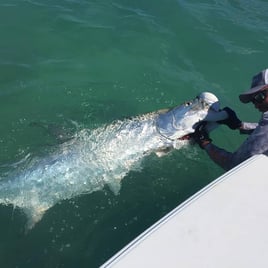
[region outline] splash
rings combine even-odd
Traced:
[[[47,210],[62,200],[70,199],[76,196],[100,190],[107,184],[116,195],[120,189],[121,181],[130,170],[139,168],[143,157],[157,150],[168,146],[169,141],[158,133],[155,127],[155,114],[148,114],[146,115],[122,121],[117,121],[112,124],[92,130],[84,129],[77,133],[73,139],[60,145],[55,151],[45,158],[41,158],[35,157],[20,167],[16,174],[11,174],[6,178],[0,180],[0,203],[6,205],[11,204],[15,207],[21,208],[27,216],[28,220],[28,228],[32,228],[42,217]]]

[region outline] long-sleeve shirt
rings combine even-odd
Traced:
[[[220,148],[215,145],[211,143],[205,146],[206,151],[212,160],[224,169],[228,170],[254,155],[259,154],[264,154],[268,156],[268,111],[262,114],[261,119],[258,124],[252,123],[243,123],[242,126],[241,133],[248,133],[252,132],[250,135],[235,152],[232,153]]]

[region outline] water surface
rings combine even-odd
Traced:
[[[253,106],[239,103],[238,94],[249,87],[252,75],[267,67],[267,58],[268,4],[264,1],[231,1],[137,0],[94,1],[84,0],[14,0],[6,1],[0,0],[0,72],[0,102],[1,124],[0,183],[5,185],[9,174],[17,173],[17,178],[28,171],[29,165],[35,167],[36,158],[41,161],[59,149],[73,148],[69,137],[77,136],[82,142],[72,161],[86,159],[85,149],[91,137],[89,133],[99,130],[101,136],[116,121],[175,105],[195,96],[202,91],[211,91],[219,97],[223,106],[229,106],[236,110],[241,119],[255,122],[260,116]],[[82,193],[56,203],[49,207],[32,229],[25,231],[28,220],[23,210],[5,205],[0,205],[0,267],[97,267],[158,219],[215,178],[222,174],[223,170],[210,161],[205,153],[198,148],[186,146],[162,158],[150,154],[140,158],[137,165],[130,166],[121,174],[119,188],[112,190],[108,183],[89,182],[100,187]],[[229,150],[234,150],[246,138],[222,126],[212,133],[213,141]],[[66,185],[66,189],[82,189],[85,182],[82,175],[79,180],[72,181],[73,187]],[[16,190],[12,194],[15,199],[23,186],[12,182]],[[57,186],[53,184],[51,188],[46,188],[50,196],[57,193]],[[120,160],[120,151],[107,164]],[[133,143],[124,144],[132,148]]]

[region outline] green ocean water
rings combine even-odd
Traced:
[[[228,106],[234,109],[242,120],[256,122],[260,116],[253,106],[239,103],[238,94],[249,87],[252,75],[267,67],[268,2],[257,0],[232,1],[158,0],[101,0],[97,1],[83,0],[0,0],[0,112],[1,118],[0,131],[0,188],[14,172],[18,176],[26,171],[32,159],[44,159],[73,135],[96,129],[107,131],[114,121],[176,105],[195,96],[201,91],[212,91],[221,101],[222,107]],[[63,198],[45,212],[41,220],[30,230],[26,230],[27,218],[24,211],[11,205],[0,205],[0,268],[65,267],[97,267],[152,224],[197,191],[222,174],[223,170],[210,161],[206,154],[197,147],[185,147],[161,158],[151,155],[144,157],[134,169],[130,168],[120,182],[120,189],[118,194],[111,190],[109,183],[98,188],[93,178],[91,184],[93,190],[86,193],[77,190],[77,194],[66,200],[62,184],[56,182],[44,190],[44,195],[63,193]],[[211,134],[215,143],[231,151],[238,147],[245,137],[222,126]],[[72,182],[74,189],[82,187],[74,176]],[[27,198],[27,194],[18,190],[17,194]],[[35,185],[35,190],[43,185],[42,181]],[[11,179],[10,184],[14,185],[18,182]],[[118,150],[118,158],[123,154]]]

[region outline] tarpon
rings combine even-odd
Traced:
[[[11,205],[21,208],[28,217],[28,228],[33,227],[35,223],[39,221],[47,210],[62,200],[70,199],[79,195],[103,189],[107,184],[115,193],[119,192],[121,179],[131,170],[138,168],[143,157],[154,152],[160,155],[168,148],[178,149],[186,142],[179,140],[184,136],[193,132],[197,123],[205,120],[210,122],[211,129],[215,126],[215,122],[227,116],[219,111],[219,103],[217,97],[210,93],[202,93],[192,101],[183,104],[167,111],[149,113],[129,119],[117,121],[111,124],[92,130],[85,129],[80,131],[71,139],[61,144],[50,154],[44,158],[29,156],[18,166],[16,171],[0,177],[0,204]]]

